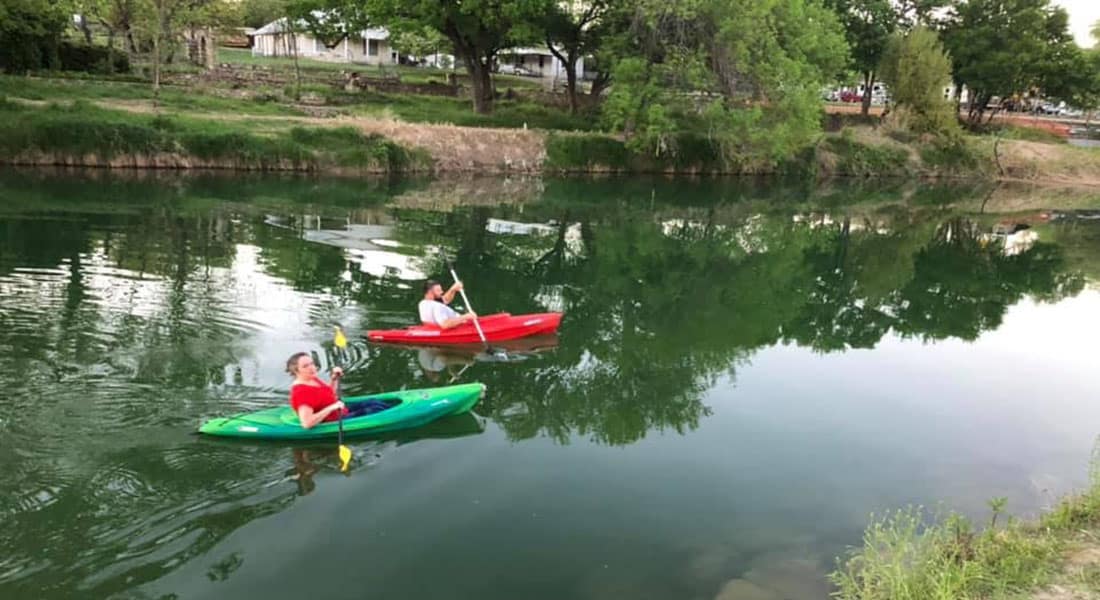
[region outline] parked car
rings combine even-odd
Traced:
[[[846,90],[840,93],[840,101],[848,103],[858,103],[862,102],[862,95],[857,92]]]
[[[536,77],[539,75],[535,72],[522,66],[509,64],[500,64],[497,71],[501,74],[517,75],[521,76]]]
[[[1063,102],[1056,105],[1052,103],[1044,103],[1038,106],[1038,112],[1049,115],[1061,115],[1066,111],[1065,103]]]

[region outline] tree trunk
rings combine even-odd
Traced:
[[[865,117],[869,115],[869,111],[871,106],[872,96],[872,90],[875,80],[873,71],[866,71],[864,74],[864,92],[861,104],[861,115]]]
[[[479,56],[471,56],[472,53],[463,53],[468,73],[471,79],[474,111],[480,114],[491,114],[494,101],[490,66],[492,59],[491,55],[484,60]]]
[[[551,39],[547,36],[546,43],[548,48],[552,54],[563,66],[566,72],[566,79],[567,83],[566,88],[571,114],[577,114],[579,107],[577,95],[577,75],[576,71],[577,55],[577,47],[566,47],[564,55],[555,47]]]
[[[610,73],[601,71],[596,76],[592,83],[589,93],[589,97],[598,98],[609,85],[611,78]]]
[[[92,38],[92,34],[90,28],[88,24],[87,17],[83,14],[81,14],[78,22],[78,26],[84,36],[85,42],[88,45],[92,45],[93,41]]]
[[[569,98],[570,110],[571,114],[578,114],[579,108],[577,90],[576,57],[572,53],[569,55],[570,61],[566,66],[567,86],[567,93]]]
[[[114,39],[115,33],[113,29],[109,28],[107,30],[107,63],[106,68],[109,75],[114,73],[115,63],[115,56]]]
[[[154,108],[156,107],[159,99],[160,83],[160,62],[161,58],[160,54],[163,20],[163,0],[157,0],[156,4],[157,16],[156,22],[157,26],[153,36],[153,100]]]
[[[300,65],[297,35],[295,33],[292,38],[293,42],[292,48],[295,70],[296,86],[295,95],[295,99],[299,101],[301,100],[301,91],[302,81]]]

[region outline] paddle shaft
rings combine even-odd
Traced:
[[[475,316],[473,320],[475,328],[478,333],[481,340],[487,349],[489,346],[486,337],[480,325],[478,317]],[[470,312],[475,312],[470,303],[463,287],[459,291],[462,297],[466,307]],[[456,283],[460,281],[452,265],[450,271],[453,279]]]
[[[343,417],[344,409],[338,409],[338,448],[343,446],[343,437],[344,433],[343,426]],[[333,385],[334,393],[337,401],[341,401],[340,378],[337,378]]]

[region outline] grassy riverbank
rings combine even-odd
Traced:
[[[304,127],[269,121],[220,121],[179,116],[152,115],[104,109],[86,102],[32,106],[6,100],[0,102],[0,161],[7,164],[182,168],[218,168],[248,170],[273,170],[391,172],[423,170],[430,168],[429,158],[423,151],[407,149],[379,135],[364,135],[351,127]]]
[[[67,77],[0,77],[1,119],[0,162],[11,164],[54,164],[95,166],[387,172],[416,171],[492,173],[620,173],[793,174],[822,177],[922,177],[963,179],[1018,180],[1065,185],[1100,186],[1100,149],[1074,148],[1048,135],[1039,138],[1027,131],[1009,130],[993,135],[961,135],[949,141],[900,134],[866,124],[850,124],[819,137],[813,144],[776,159],[739,163],[725,156],[716,141],[703,133],[683,132],[670,137],[660,155],[635,151],[623,139],[595,130],[596,119],[525,100],[501,101],[493,115],[477,115],[459,98],[374,91],[348,92],[337,86],[308,83],[304,89],[314,101],[308,104],[291,100],[285,89],[257,84],[241,90],[222,84],[166,85],[155,104],[150,86],[134,82]]]
[[[1092,486],[1083,493],[1065,499],[1035,522],[1024,522],[1004,517],[1005,499],[990,500],[991,520],[980,525],[958,515],[932,516],[920,509],[906,509],[874,521],[866,530],[863,546],[845,560],[831,576],[839,600],[1018,599],[1049,600],[1077,600],[1100,597],[1100,483],[1094,473]]]

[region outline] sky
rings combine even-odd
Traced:
[[[1094,42],[1089,33],[1090,26],[1100,19],[1100,0],[1053,0],[1053,4],[1064,7],[1069,14],[1069,26],[1077,43],[1083,47],[1091,47]]]

